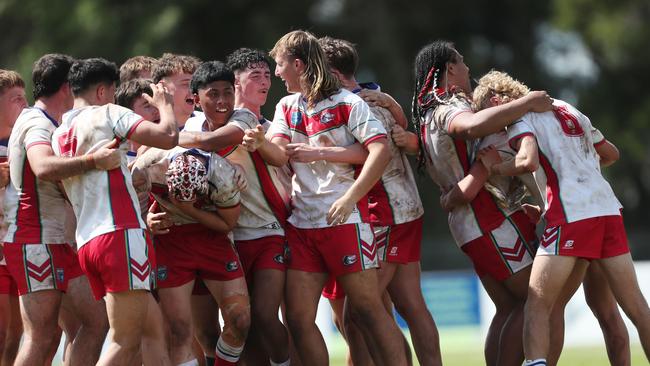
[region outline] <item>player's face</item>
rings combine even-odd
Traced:
[[[198,90],[197,101],[201,107],[207,119],[215,126],[222,126],[227,122],[233,112],[235,100],[235,94],[233,85],[227,81],[216,81],[209,84],[204,88]]]
[[[142,97],[138,97],[134,102],[132,108],[134,112],[142,117],[146,120],[154,122],[160,122],[160,117],[159,112],[157,108],[149,103],[146,99]]]
[[[16,86],[8,89],[0,95],[0,121],[3,126],[11,126],[11,128],[18,117],[23,109],[28,105],[26,100],[24,88]]]
[[[235,85],[238,101],[237,100],[238,105],[243,104],[250,104],[259,107],[265,105],[271,83],[270,74],[270,70],[267,64],[261,61],[260,63],[249,65],[245,70],[241,71],[236,74]]]
[[[455,60],[448,64],[449,71],[454,73],[455,77],[455,81],[454,83],[464,91],[468,93],[472,91],[470,82],[470,78],[469,67],[464,63],[464,59],[462,55],[456,51]]]
[[[276,76],[281,78],[285,83],[288,92],[293,93],[301,92],[300,81],[300,74],[304,69],[304,65],[301,60],[295,58],[290,56],[285,53],[277,54],[274,59],[276,63],[275,74]]]
[[[194,110],[194,99],[192,94],[190,91],[190,83],[192,76],[191,74],[184,73],[180,74],[174,74],[168,77],[163,78],[165,85],[173,96],[175,113],[180,116],[181,115],[186,118],[190,117]]]

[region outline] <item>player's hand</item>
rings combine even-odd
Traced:
[[[290,143],[286,145],[286,153],[290,160],[303,163],[308,163],[316,161],[323,160],[321,151],[317,148],[304,143]]]
[[[164,106],[173,106],[173,96],[168,90],[165,85],[163,81],[158,82],[160,83],[154,84],[149,84],[153,92],[152,97],[145,93],[141,94],[144,99],[152,105],[160,109]]]
[[[120,167],[122,157],[120,152],[117,148],[117,141],[114,139],[102,146],[92,153],[92,156],[94,163],[95,168],[99,170],[111,170]]]
[[[522,204],[522,208],[524,212],[528,217],[532,223],[536,224],[539,223],[542,214],[541,209],[539,206],[528,204]]]
[[[328,225],[338,225],[343,224],[347,221],[354,209],[356,203],[348,199],[346,195],[345,195],[335,201],[330,208],[326,218]]]
[[[196,199],[189,201],[181,201],[174,198],[170,193],[169,198],[170,202],[175,206],[183,212],[186,213],[191,216],[189,213],[197,209],[194,205],[195,205]]]
[[[257,125],[254,129],[247,129],[243,132],[245,133],[243,138],[242,145],[247,151],[252,152],[256,151],[259,147],[263,145],[266,140],[265,135],[264,129],[261,125]]]
[[[495,146],[491,145],[482,149],[477,153],[477,160],[480,160],[487,170],[490,175],[492,172],[492,167],[496,164],[501,163],[501,158]]]
[[[5,161],[0,163],[0,188],[7,186],[9,183],[10,176],[9,173],[9,162]]]
[[[146,220],[147,226],[153,235],[160,235],[169,233],[169,227],[173,226],[173,223],[166,212],[155,212],[157,207],[157,203],[153,203],[150,207],[147,214]]]
[[[382,92],[377,90],[363,89],[357,95],[363,99],[369,106],[377,106],[385,108],[390,108],[392,103],[394,102],[393,98],[386,94]]]
[[[532,91],[525,96],[530,111],[535,112],[543,112],[550,111],[552,108],[553,99],[548,95],[546,91]]]
[[[416,146],[418,145],[417,139],[417,135],[411,132],[406,130],[399,125],[395,124],[392,129],[391,133],[391,137],[396,146],[401,148],[408,147],[412,146],[414,141]]]
[[[245,169],[240,164],[232,163],[231,163],[235,169],[235,176],[234,176],[236,183],[237,186],[240,191],[244,191],[248,188]]]

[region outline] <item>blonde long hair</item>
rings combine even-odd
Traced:
[[[278,40],[269,54],[274,58],[278,55],[285,53],[289,56],[299,59],[305,64],[305,70],[300,76],[300,84],[308,103],[308,106],[312,107],[321,100],[329,97],[337,92],[341,88],[339,80],[330,72],[326,57],[315,36],[307,31],[297,30],[286,34]]]

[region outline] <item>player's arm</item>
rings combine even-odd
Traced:
[[[600,164],[603,168],[611,165],[616,162],[620,158],[620,154],[618,149],[614,144],[607,140],[603,140],[603,141],[595,146],[596,151],[600,158]]]
[[[473,200],[480,191],[489,177],[488,169],[485,166],[479,159],[473,163],[467,175],[457,183],[451,187],[444,187],[440,199],[441,207],[446,211],[451,211],[456,207],[468,204]]]
[[[41,143],[28,146],[27,151],[27,158],[34,175],[40,179],[51,181],[57,181],[81,174],[93,169],[102,170],[110,170],[119,167],[121,162],[121,156],[118,150],[115,148],[116,142],[113,140],[92,153],[83,156],[73,157],[60,157],[55,155],[49,143]]]
[[[357,94],[370,106],[379,106],[388,109],[391,114],[399,126],[406,129],[408,125],[408,121],[401,106],[393,97],[386,93],[376,90],[364,89]]]
[[[262,157],[267,163],[277,167],[283,166],[288,163],[289,158],[286,151],[286,148],[289,143],[289,138],[282,136],[271,136],[269,141],[265,136],[264,129],[260,124],[254,129],[247,129],[244,133],[242,144],[247,150],[251,152],[258,151]]]
[[[229,208],[218,208],[217,212],[208,211],[195,207],[193,201],[183,202],[178,201],[170,197],[170,199],[175,206],[201,224],[212,230],[223,233],[228,233],[234,228],[238,219],[240,211],[240,207],[239,205]]]
[[[537,170],[539,166],[539,156],[537,143],[535,138],[531,133],[516,140],[513,147],[518,151],[514,159],[492,165],[491,173],[506,176],[515,176],[527,173],[531,173]]]
[[[363,164],[368,156],[368,151],[359,142],[348,146],[342,147],[333,146],[331,147],[317,147],[302,143],[288,143],[285,149],[286,153],[291,160],[303,163],[308,163],[316,161],[326,161],[336,163]]]
[[[395,145],[405,152],[412,155],[417,155],[419,152],[419,140],[418,136],[414,133],[406,130],[400,126],[397,125],[392,128],[391,136]]]
[[[153,97],[146,94],[142,95],[148,102],[158,108],[160,116],[160,122],[156,123],[149,121],[144,121],[138,124],[130,134],[128,138],[139,144],[164,149],[170,149],[174,147],[178,144],[178,128],[174,113],[172,96],[168,93],[162,83],[150,84],[153,91]]]
[[[381,177],[390,160],[391,156],[386,138],[381,136],[367,144],[368,156],[359,175],[353,184],[343,195],[343,196],[333,203],[327,215],[327,223],[331,225],[345,222],[351,214],[354,207],[359,200],[368,193],[368,192]]]
[[[449,134],[456,138],[467,139],[476,139],[502,130],[508,125],[528,112],[543,112],[551,110],[552,106],[552,100],[545,91],[534,91],[521,98],[504,104],[484,109],[475,113],[468,111],[460,113],[451,120],[447,129]]]
[[[213,131],[207,132],[196,132],[182,131],[179,136],[179,145],[186,148],[198,148],[207,151],[217,151],[232,146],[241,144],[244,135],[244,131],[235,126],[227,124]]]

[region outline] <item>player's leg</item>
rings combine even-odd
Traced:
[[[628,332],[618,308],[618,305],[610,288],[606,277],[597,261],[593,261],[590,265],[585,276],[583,283],[583,287],[585,295],[585,299],[588,305],[597,319],[602,330],[609,359],[612,365],[630,365],[631,359],[629,339]]]
[[[62,300],[62,304],[59,310],[59,326],[62,330],[65,337],[63,348],[63,353],[62,357],[64,365],[68,365],[70,362],[70,357],[74,340],[81,326],[81,322],[78,317],[74,314],[71,303],[69,304],[70,300],[64,295]],[[58,349],[58,344],[55,350],[53,346],[53,358]]]
[[[285,362],[289,359],[289,343],[287,330],[278,318],[279,307],[284,294],[285,280],[286,275],[284,271],[272,269],[266,269],[253,272],[253,285],[251,296],[251,311],[252,321],[259,334],[261,342],[265,351],[269,356],[272,361],[279,364]]]
[[[193,330],[191,296],[192,290],[194,286],[194,280],[175,287],[158,288],[158,294],[163,315],[169,325],[170,333],[170,354],[173,365],[181,364],[195,359],[195,354],[192,352]]]
[[[2,355],[0,361],[0,365],[12,365],[16,358],[23,332],[23,328],[20,310],[19,298],[16,291],[15,293],[9,295],[8,303],[9,307],[5,313],[4,306],[2,310],[2,316],[8,318],[8,327],[7,325],[4,341],[4,347],[2,351]]]
[[[21,345],[14,365],[21,366],[44,364],[48,358],[48,353],[52,345],[53,335],[59,330],[58,325],[58,313],[62,297],[62,293],[57,290],[44,290],[36,292],[28,293],[20,296],[20,308],[24,330],[24,339]]]
[[[143,333],[141,351],[142,359],[144,366],[153,366],[157,365],[164,366],[170,366],[172,365],[167,342],[167,338],[165,326],[161,308],[152,295],[148,297],[148,304],[147,317]]]
[[[501,335],[504,330],[509,333],[505,326],[512,314],[516,315],[517,309],[520,305],[517,301],[502,283],[488,275],[484,275],[479,278],[483,286],[495,306],[496,310],[495,314],[490,324],[486,338],[484,349],[484,356],[486,361],[486,365],[491,366],[498,365],[499,355],[513,355],[507,358],[515,358],[523,355],[521,345],[517,342],[513,342],[506,344],[504,349],[500,349],[500,341]],[[510,323],[513,330],[517,325],[514,318]],[[523,357],[519,360],[520,364]]]
[[[101,366],[118,365],[129,365],[139,352],[146,322],[149,298],[151,295],[147,290],[129,290],[120,292],[110,292],[106,294],[105,300],[110,329],[108,333],[108,345],[106,350],[101,356],[97,364]]]
[[[194,343],[198,342],[201,349],[201,355],[196,355],[205,358],[206,366],[214,366],[216,355],[215,351],[220,334],[219,311],[219,307],[207,288],[204,284],[202,279],[198,278],[196,279],[191,298],[192,318],[194,330]]]

